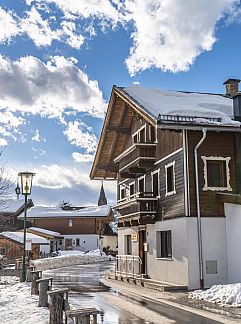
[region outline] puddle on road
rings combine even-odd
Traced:
[[[152,323],[139,318],[132,314],[110,304],[103,295],[103,292],[106,293],[110,290],[105,286],[99,284],[99,280],[107,270],[113,270],[113,264],[108,263],[102,264],[91,264],[64,268],[45,271],[44,276],[48,277],[50,276],[54,278],[53,283],[53,287],[67,287],[71,290],[69,294],[69,303],[76,307],[95,307],[103,312],[102,316],[98,315],[98,324],[150,324]]]

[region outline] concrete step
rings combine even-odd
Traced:
[[[183,290],[187,290],[187,286],[179,285],[172,284],[159,281],[150,279],[143,279],[143,283],[144,287],[153,289],[161,291],[168,291]]]

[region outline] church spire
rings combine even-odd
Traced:
[[[98,201],[98,206],[107,205],[107,201],[103,185],[103,180],[102,182],[100,192],[99,198]]]

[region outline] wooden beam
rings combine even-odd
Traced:
[[[111,172],[118,172],[119,170],[118,164],[114,165],[97,165],[97,167],[99,170],[103,170]]]
[[[114,131],[118,134],[131,134],[131,128],[123,127],[119,127],[109,126],[107,130],[108,131]]]
[[[130,169],[129,167],[129,172],[133,174],[138,174],[147,172],[146,171],[146,169],[144,168],[135,167],[131,167]]]

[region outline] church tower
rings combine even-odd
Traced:
[[[98,206],[107,205],[107,201],[103,185],[103,180],[102,182],[100,192],[99,198],[98,201]]]

